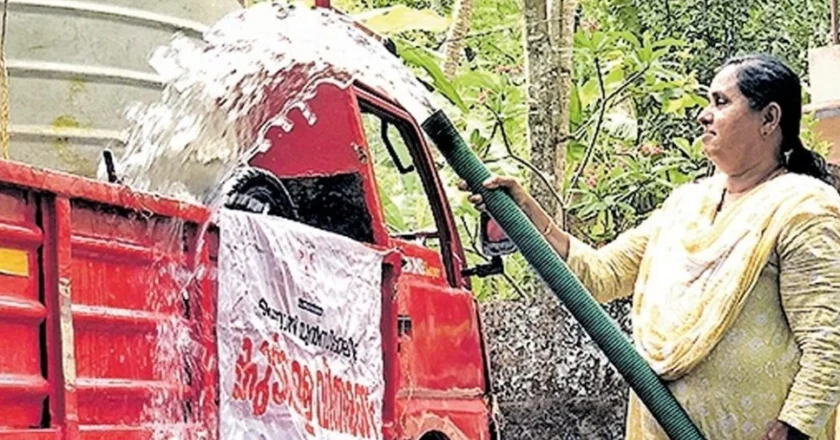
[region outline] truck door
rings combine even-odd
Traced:
[[[396,415],[397,431],[405,438],[417,439],[430,432],[448,438],[489,439],[489,417],[485,358],[477,305],[461,274],[464,258],[452,217],[431,156],[416,125],[410,116],[397,107],[370,93],[358,90],[357,95],[366,140],[376,182],[378,200],[390,238],[389,246],[401,252],[403,272],[397,282],[398,375]]]

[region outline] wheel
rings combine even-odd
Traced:
[[[294,220],[298,220],[298,214],[291,195],[280,180],[266,171],[255,168],[248,167],[237,170],[228,182],[229,189],[225,191],[224,206],[229,209],[265,214]]]
[[[433,431],[434,432],[429,432],[423,435],[419,440],[449,440],[448,437],[443,434],[439,432]]]

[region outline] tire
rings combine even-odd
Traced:
[[[228,188],[225,192],[224,201],[225,208],[286,218],[292,220],[298,220],[297,210],[289,192],[278,178],[267,172],[256,168],[247,167],[238,169],[228,181]]]
[[[419,440],[450,440],[444,434],[434,431],[436,432],[430,432],[423,435]]]

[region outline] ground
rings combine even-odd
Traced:
[[[627,395],[627,386],[621,377],[557,298],[552,293],[542,293],[533,299],[525,300],[489,302],[482,305],[482,317],[489,349],[495,391],[498,401],[504,438],[517,440],[578,439],[617,440],[623,438]],[[625,331],[629,329],[628,304],[619,302],[606,307],[613,317],[618,317]]]

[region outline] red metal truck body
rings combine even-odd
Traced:
[[[201,431],[217,432],[218,364],[215,335],[216,282],[213,275],[217,246],[214,228],[203,228],[210,214],[207,208],[136,192],[125,187],[46,171],[0,160],[0,439],[129,439],[165,438],[198,438]],[[287,134],[276,128],[267,133],[272,147],[250,162],[290,184],[338,178],[357,186],[358,208],[365,224],[349,231],[368,231],[363,239],[370,246],[393,251],[384,268],[382,329],[385,384],[383,429],[384,439],[490,439],[492,430],[488,371],[477,305],[461,272],[466,262],[450,210],[430,152],[415,121],[391,100],[358,86],[342,89],[324,84],[309,104],[318,121],[310,126],[297,113],[291,116],[295,128]],[[434,215],[436,246],[423,246],[424,234],[396,236],[389,234],[377,190],[377,181],[361,114],[373,114],[397,126],[408,148]],[[186,355],[172,352],[160,343],[166,321],[187,329],[195,342]],[[328,229],[340,222],[321,210],[301,220]],[[211,268],[198,278],[185,277],[198,267]]]

